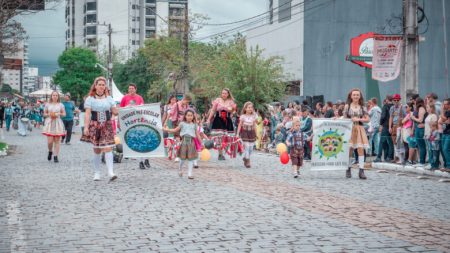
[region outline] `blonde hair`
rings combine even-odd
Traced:
[[[296,116],[295,115],[292,119],[292,121],[293,123],[298,122],[300,122],[300,117]]]
[[[246,114],[246,110],[249,105],[250,107],[250,105],[254,107],[253,105],[253,103],[249,101],[247,102],[243,105],[243,107],[241,111],[241,115],[242,115]],[[254,112],[253,113],[255,112],[254,108],[253,109]]]
[[[234,101],[235,100],[229,88],[224,88],[221,90],[223,90],[227,91],[228,95],[227,100],[230,99]]]
[[[55,102],[60,103],[60,94],[55,90],[53,90],[50,95],[50,97],[48,101],[49,103],[53,103],[52,97],[53,93],[56,93],[58,96],[57,101]]]

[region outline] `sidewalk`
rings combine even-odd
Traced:
[[[439,170],[434,170],[434,171],[426,169],[423,167],[406,166],[398,164],[388,163],[382,162],[376,163],[372,162],[372,167],[373,169],[384,170],[389,170],[396,171],[404,173],[415,173],[415,174],[431,176],[446,178],[450,178],[450,173],[446,172],[443,172]]]

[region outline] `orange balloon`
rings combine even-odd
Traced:
[[[209,150],[205,148],[206,149],[203,149],[200,153],[200,160],[205,161],[209,161],[211,157],[210,151]]]

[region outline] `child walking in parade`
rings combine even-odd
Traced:
[[[182,139],[181,144],[177,152],[177,156],[180,160],[179,167],[179,175],[181,178],[183,174],[182,169],[183,164],[187,159],[188,163],[188,179],[194,179],[192,173],[194,162],[198,157],[196,146],[194,140],[194,138],[202,139],[197,128],[197,124],[195,122],[195,112],[191,109],[187,109],[184,113],[183,120],[176,128],[172,129],[168,129],[167,127],[163,127],[163,131],[170,133],[176,133],[178,132]]]
[[[251,154],[257,137],[256,134],[257,120],[257,116],[254,110],[253,102],[246,102],[243,107],[240,118],[239,117],[238,133],[243,142],[244,146],[244,157],[243,159],[245,168],[251,168],[250,159]]]
[[[293,122],[292,129],[288,133],[286,141],[287,146],[290,148],[290,158],[292,163],[292,167],[294,178],[298,178],[300,174],[300,170],[303,165],[304,153],[304,148],[309,137],[300,129],[301,123],[297,117]]]

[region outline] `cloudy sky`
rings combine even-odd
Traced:
[[[37,13],[19,17],[18,19],[23,25],[27,31],[29,38],[29,50],[30,65],[34,67],[39,67],[39,75],[49,75],[55,72],[57,68],[57,57],[65,49],[65,35],[66,25],[64,21],[64,15],[65,1],[61,0],[57,5],[51,5],[52,9]],[[207,15],[210,19],[207,23],[222,23],[231,22],[257,15],[266,11],[267,0],[228,0],[224,1],[210,0],[189,0],[189,7],[192,12]],[[197,38],[202,38],[206,36],[232,28],[233,26],[214,27],[208,26],[197,32]]]

